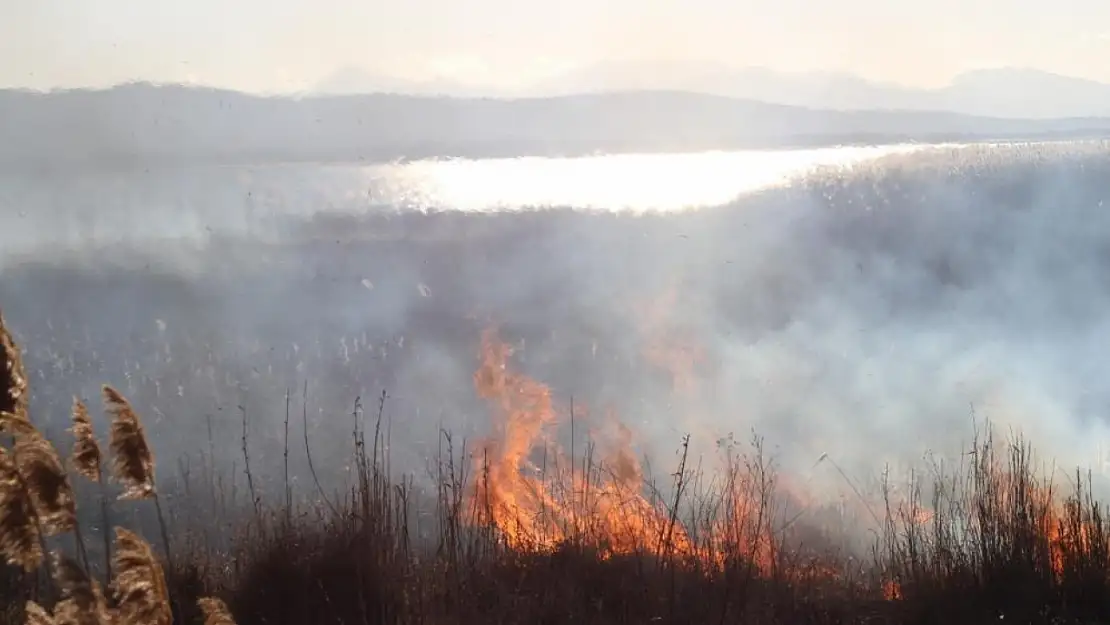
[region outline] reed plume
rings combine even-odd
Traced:
[[[35,431],[35,435],[17,435],[13,456],[24,486],[29,494],[43,534],[48,537],[71,531],[76,527],[76,500],[64,467],[53,445]]]
[[[71,452],[70,463],[78,474],[100,485],[100,504],[103,530],[102,535],[104,543],[105,573],[110,583],[112,575],[111,558],[111,539],[107,530],[110,525],[108,513],[108,502],[104,489],[102,453],[94,432],[87,408],[81,400],[74,396],[71,418],[73,423],[70,430],[74,437],[74,441]]]
[[[22,361],[21,351],[6,326],[1,313],[0,316],[0,432],[16,435],[35,433],[35,429],[29,420],[28,404],[29,396],[27,379]]]
[[[155,459],[147,441],[141,419],[124,396],[109,385],[103,385],[102,392],[106,411],[112,418],[110,430],[110,447],[113,454],[113,473],[117,481],[124,485],[125,491],[119,499],[152,499],[155,505],[168,564],[173,568],[169,534],[155,484]]]
[[[71,463],[75,471],[80,475],[93,482],[100,482],[102,473],[101,460],[102,456],[100,448],[95,436],[86,406],[76,396],[73,401],[72,418],[72,426],[70,430],[74,437],[71,455]]]
[[[115,478],[126,489],[119,499],[147,499],[155,497],[155,460],[147,441],[141,420],[126,398],[111,386],[103,385],[102,392],[106,410],[112,419],[110,433],[110,446],[113,456],[112,471]]]
[[[0,312],[0,413],[6,413],[18,416],[26,416],[29,397],[27,379],[20,350],[6,325]]]
[[[203,625],[237,625],[224,601],[218,598],[206,597],[198,599],[197,603],[203,614],[204,619]]]
[[[54,609],[54,619],[58,625],[107,625],[113,621],[105,598],[98,584],[90,578],[87,572],[70,559],[55,552],[54,557],[54,573],[55,581],[62,594],[62,600],[57,603]]]
[[[8,451],[0,447],[0,551],[9,564],[20,567],[29,572],[39,567],[43,560],[42,536],[32,499]]]
[[[126,529],[118,527],[114,529],[116,534],[115,566],[116,572],[115,584],[118,607],[117,616],[117,625],[172,625],[172,616],[164,574],[149,544],[141,537]]]
[[[19,413],[7,412],[0,412],[0,432],[6,433],[16,436],[34,436],[39,435],[38,431],[30,421],[26,409]]]
[[[28,600],[25,605],[26,621],[26,625],[57,625],[54,617],[43,607],[34,601]]]

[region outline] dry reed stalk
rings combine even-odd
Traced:
[[[71,419],[73,424],[70,430],[74,437],[74,441],[71,452],[70,461],[75,471],[87,479],[100,485],[100,502],[103,532],[105,567],[106,579],[110,582],[112,577],[111,556],[111,539],[107,529],[110,525],[108,513],[108,499],[104,490],[102,452],[95,435],[87,408],[81,400],[74,396]]]
[[[203,625],[237,625],[224,601],[218,598],[206,597],[198,599],[197,603],[203,614],[204,618]]]
[[[8,451],[0,447],[0,551],[9,564],[20,567],[29,572],[35,570],[41,565],[44,553],[42,547],[42,536],[33,501],[25,486],[18,470]]]
[[[54,617],[58,625],[107,625],[113,621],[105,599],[98,584],[90,578],[87,572],[71,560],[55,553],[55,564],[54,571],[55,581],[62,594],[62,600],[57,603],[54,609]]]
[[[103,385],[102,390],[105,409],[112,418],[110,434],[110,447],[113,454],[112,470],[115,478],[126,489],[119,499],[147,499],[155,497],[155,460],[147,441],[141,420],[126,398],[111,386]]]
[[[149,544],[137,534],[118,526],[115,530],[116,536],[115,565],[116,571],[115,585],[118,608],[117,625],[172,625],[172,616],[164,574]]]
[[[39,435],[38,431],[30,421],[26,411],[20,414],[8,412],[0,412],[0,432],[6,433],[15,436],[34,436]]]
[[[156,488],[154,455],[148,444],[141,419],[125,397],[109,385],[103,385],[102,390],[105,409],[112,418],[110,430],[110,445],[113,455],[113,471],[115,478],[125,486],[125,491],[119,499],[152,499],[155,505],[168,565],[173,570],[172,554],[168,530]]]
[[[0,412],[18,416],[26,416],[29,398],[27,379],[20,350],[6,325],[0,312]]]
[[[86,612],[79,608],[76,602],[71,599],[64,599],[59,601],[55,604],[53,617],[54,621],[57,625],[101,625],[95,612]]]
[[[75,396],[73,404],[72,415],[73,424],[70,430],[74,436],[74,440],[71,456],[71,463],[75,471],[80,475],[93,482],[100,482],[102,473],[101,462],[102,457],[100,448],[95,436],[86,406]]]
[[[76,500],[61,460],[52,444],[36,432],[34,435],[17,435],[13,456],[24,485],[29,494],[44,536],[53,536],[74,530],[76,526]]]
[[[29,600],[25,603],[26,625],[56,625],[56,621],[47,610],[37,603]]]
[[[45,552],[43,542],[46,537],[77,529],[75,497],[63,465],[55,449],[30,422],[28,407],[29,401],[28,383],[20,351],[0,315],[0,380],[4,388],[0,396],[0,431],[13,435],[15,439],[10,459],[5,455],[4,466],[0,470],[0,497],[5,501],[0,506],[0,513],[13,512],[14,516],[4,516],[0,521],[0,548],[11,562],[13,556],[25,567],[37,568]],[[33,533],[38,547],[21,555],[16,553],[23,550]],[[21,531],[14,528],[21,523],[28,529]],[[25,515],[27,502],[32,510],[30,515]]]

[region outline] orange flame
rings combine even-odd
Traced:
[[[498,339],[495,331],[489,329],[482,335],[480,364],[473,378],[478,395],[493,404],[497,433],[483,444],[481,457],[476,459],[481,477],[473,492],[477,521],[495,526],[511,548],[522,550],[551,550],[570,540],[586,541],[604,556],[640,553],[671,556],[712,566],[724,565],[726,549],[744,543],[759,571],[769,571],[773,555],[772,542],[767,522],[753,527],[742,522],[757,504],[743,495],[742,484],[734,484],[726,501],[730,511],[706,533],[721,537],[719,545],[708,539],[698,546],[688,529],[658,496],[646,497],[643,469],[632,450],[632,431],[617,422],[615,435],[596,463],[593,459],[594,448],[589,446],[586,459],[567,458],[548,437],[559,420],[549,387],[509,368],[510,348]],[[539,467],[533,459],[542,452],[543,462]]]
[[[495,528],[510,548],[522,551],[550,551],[570,542],[594,547],[602,558],[625,554],[653,554],[716,569],[729,565],[731,556],[742,555],[759,574],[770,575],[777,563],[775,538],[755,489],[731,460],[719,503],[723,517],[687,525],[645,483],[644,472],[633,450],[633,432],[618,422],[600,451],[589,445],[584,455],[566,454],[550,438],[565,413],[556,406],[550,387],[511,368],[512,348],[500,340],[492,328],[482,334],[479,365],[473,377],[478,396],[490,402],[494,414],[495,432],[481,447],[481,456],[475,460],[481,476],[472,492],[476,523]],[[1037,530],[1047,543],[1049,563],[1056,576],[1064,576],[1067,555],[1091,547],[1086,521],[1069,516],[1072,510],[1052,497],[1051,489],[1030,486],[1026,499],[1038,513]],[[659,312],[648,314],[644,328],[649,340],[643,357],[671,373],[675,394],[694,393],[700,351],[674,332],[660,332]],[[909,501],[902,520],[912,527],[936,522],[936,512]],[[881,582],[882,595],[889,601],[903,600],[905,590],[897,578]],[[787,494],[800,503],[807,497],[787,482]],[[664,310],[674,305],[674,289],[659,305]],[[1008,480],[1006,473],[990,467],[991,479]],[[816,567],[822,577],[838,577],[836,570]],[[778,570],[789,576],[802,571]],[[995,491],[1013,493],[1004,487]]]

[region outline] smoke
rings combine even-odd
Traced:
[[[960,454],[972,434],[973,416],[1026,432],[1042,455],[1065,467],[1096,464],[1110,393],[1102,365],[1110,334],[1110,237],[1110,150],[1103,144],[946,147],[895,155],[851,168],[828,168],[713,208],[681,212],[628,213],[553,207],[540,210],[474,212],[397,210],[397,205],[334,189],[363,189],[349,170],[313,167],[163,170],[140,174],[5,180],[8,196],[0,267],[0,304],[26,350],[36,417],[60,433],[72,393],[92,399],[102,381],[119,386],[144,414],[162,465],[214,451],[222,466],[241,465],[241,406],[248,416],[252,466],[277,493],[288,391],[297,484],[310,489],[299,424],[305,410],[316,469],[328,485],[344,480],[356,396],[371,420],[382,389],[395,469],[421,475],[443,427],[471,440],[488,432],[489,409],[475,396],[472,379],[482,329],[494,324],[513,347],[515,366],[551,386],[561,405],[574,404],[592,426],[609,409],[631,428],[636,448],[667,470],[684,433],[690,433],[694,452],[711,459],[718,439],[762,434],[781,467],[803,476],[821,471],[826,457],[860,481],[889,465],[917,465],[925,453]]]

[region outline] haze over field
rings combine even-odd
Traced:
[[[442,456],[446,430],[469,442],[468,470],[495,456],[506,501],[527,498],[528,479],[554,442],[580,453],[593,438],[640,501],[646,498],[639,458],[665,481],[688,434],[692,462],[708,471],[726,466],[736,441],[762,434],[802,515],[834,503],[851,538],[867,539],[875,513],[857,524],[845,510],[873,494],[883,468],[949,467],[965,458],[974,426],[984,419],[1025,432],[1059,467],[1091,466],[1104,493],[1110,392],[1104,373],[1110,262],[1110,64],[1110,4],[1093,0],[1012,0],[695,2],[378,2],[262,0],[77,4],[43,0],[6,7],[0,20],[0,307],[26,354],[35,422],[59,439],[75,395],[94,402],[101,383],[116,385],[146,418],[165,496],[180,525],[209,527],[217,514],[190,491],[194,467],[216,468],[238,495],[248,454],[265,501],[282,491],[287,450],[295,493],[313,505],[352,481],[353,430],[384,390],[390,467],[426,496],[439,486],[427,468]],[[287,449],[289,414],[305,444]]]
[[[0,511],[0,625],[485,625],[829,625],[1110,624],[1110,386],[1105,373],[1110,326],[1110,4],[1104,0],[559,0],[235,0],[0,1]]]
[[[361,168],[202,168],[5,177],[5,233],[22,228],[0,267],[0,302],[27,349],[37,407],[56,431],[72,394],[91,396],[103,380],[118,384],[149,418],[155,448],[166,460],[205,452],[211,425],[217,450],[230,462],[238,452],[239,405],[249,410],[260,475],[276,475],[286,388],[297,398],[307,380],[318,468],[328,479],[343,480],[342,449],[349,445],[351,405],[387,390],[396,467],[421,475],[440,425],[474,438],[487,433],[492,408],[476,397],[472,382],[481,332],[494,326],[515,349],[512,362],[603,427],[606,411],[633,428],[636,450],[666,460],[686,432],[709,463],[719,437],[765,434],[782,466],[827,485],[826,497],[845,492],[840,476],[811,466],[825,452],[863,482],[889,462],[906,467],[927,451],[952,452],[971,435],[972,414],[1023,429],[1062,464],[1097,465],[1110,389],[1101,382],[1105,248],[1110,151],[1103,142],[915,149],[869,161],[834,161],[784,187],[776,180],[715,208],[642,212],[553,206],[539,211],[502,210],[479,201],[463,211],[468,187],[457,188],[443,202],[400,208],[397,200],[425,188],[446,190],[462,163],[412,164],[370,175]],[[541,160],[492,162],[491,176],[468,192],[513,200],[511,182],[528,172],[542,180],[563,165]],[[689,154],[651,166],[634,160],[606,175],[625,197],[635,198],[639,181],[681,171]],[[563,180],[581,186],[591,168],[606,167],[606,156]],[[679,193],[689,176],[680,174],[671,182]]]

